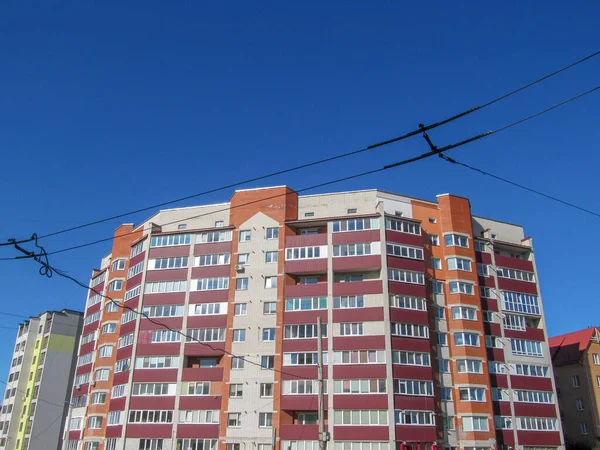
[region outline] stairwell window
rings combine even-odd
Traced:
[[[430,234],[429,237],[430,244],[434,246],[439,246],[440,244],[439,235],[435,234]]]
[[[580,379],[578,375],[574,375],[573,377],[572,375],[572,383],[574,388],[578,388],[581,386],[580,381]]]
[[[600,365],[600,359],[598,354],[596,353],[592,354],[593,360],[594,365]]]

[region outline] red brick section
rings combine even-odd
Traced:
[[[413,217],[421,221],[424,234],[427,239],[425,261],[432,256],[442,259],[442,270],[427,268],[427,276],[442,281],[458,279],[473,283],[474,287],[474,295],[458,294],[450,294],[448,284],[443,284],[446,302],[446,319],[448,327],[448,341],[450,358],[471,357],[487,361],[483,320],[475,256],[470,205],[467,199],[450,195],[440,195],[438,199],[438,209],[425,202],[413,201]],[[453,361],[450,365],[453,386],[460,385],[478,385],[486,388],[486,402],[460,402],[458,389],[452,389],[456,415],[489,415],[489,432],[462,432],[462,424],[459,418],[454,419],[459,440],[482,440],[495,439],[494,417],[491,395],[491,389],[487,363],[483,365],[483,374],[466,374],[458,373],[456,365]],[[455,346],[452,333],[457,331],[475,332],[480,334],[479,347]],[[461,305],[477,307],[477,321],[452,320],[451,305]],[[471,272],[448,270],[445,258],[449,256],[465,257],[472,261]],[[469,236],[469,248],[454,246],[446,247],[444,241],[444,233],[454,232]],[[440,246],[430,246],[428,234],[438,234]],[[438,436],[443,436],[443,425],[438,423]]]
[[[96,358],[93,371],[98,367],[106,367],[112,369],[108,381],[97,381],[94,387],[90,386],[90,392],[86,414],[86,422],[83,430],[82,439],[86,437],[95,438],[106,438],[106,429],[107,417],[110,407],[110,397],[113,384],[113,374],[115,363],[117,359],[117,341],[119,337],[120,321],[123,310],[119,308],[116,312],[108,313],[103,311],[101,321],[98,326],[99,332],[96,348]],[[114,300],[122,303],[127,286],[127,273],[131,249],[131,244],[141,237],[142,231],[134,232],[131,223],[121,226],[115,230],[113,242],[111,263],[117,259],[126,259],[125,269],[113,272],[109,270],[105,282],[106,288],[106,295]],[[88,428],[87,418],[92,415],[103,415],[102,428],[92,430]],[[107,392],[105,404],[90,405],[93,392]],[[99,347],[107,344],[114,345],[111,358],[99,358]],[[101,331],[103,324],[112,322],[117,324],[115,333],[102,335]],[[118,291],[108,292],[108,287],[113,279],[123,279],[122,289]],[[103,299],[99,306],[104,309],[109,300]],[[101,443],[100,450],[105,445]],[[94,376],[92,372],[92,380]]]
[[[286,187],[236,191],[230,201],[230,225],[234,226],[232,240],[231,257],[233,261],[238,249],[239,236],[238,227],[259,212],[265,214],[283,226],[285,221],[297,220],[298,200],[298,194]],[[279,371],[282,367],[282,358],[281,353],[283,333],[282,321],[284,306],[283,298],[284,280],[280,274],[277,281],[277,325],[275,367]],[[225,389],[230,379],[231,358],[225,356],[223,383],[222,402],[220,422],[220,437],[225,438],[227,427],[228,393]],[[280,423],[291,423],[287,417],[283,418],[280,410],[281,382],[281,376],[280,372],[275,372],[274,380],[273,407],[273,413],[272,427],[280,429]],[[278,274],[284,273],[284,259],[283,251],[285,247],[286,237],[295,234],[287,227],[282,227],[279,233],[279,245]],[[227,322],[226,351],[231,353],[233,337],[231,329],[233,325],[234,307],[228,308]],[[235,282],[236,273],[232,262],[230,269],[230,284],[228,301],[232,304],[235,299]],[[219,445],[221,450],[225,450],[226,444],[225,440],[220,440]]]

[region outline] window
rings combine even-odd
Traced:
[[[247,290],[248,288],[248,278],[237,278],[236,281],[236,290]]]
[[[383,393],[387,393],[386,379],[353,379],[349,380],[334,380],[334,393],[339,394],[360,394]]]
[[[219,424],[219,410],[179,410],[179,422],[182,423],[209,424]]]
[[[466,388],[459,388],[459,397],[461,401],[474,402],[481,402],[485,401],[484,388],[474,388],[468,387]]]
[[[263,342],[270,342],[275,341],[275,332],[276,332],[275,328],[265,328],[263,329],[262,338]]]
[[[143,241],[136,243],[131,249],[131,258],[132,258],[140,254],[144,251],[144,241]]]
[[[156,396],[175,395],[176,385],[175,383],[133,383],[132,395],[137,396]]]
[[[424,311],[426,311],[427,307],[426,302],[424,298],[407,296],[391,294],[390,293],[389,298],[391,307]]]
[[[224,221],[220,220],[216,221],[215,220],[215,225],[213,225],[217,228],[218,227],[224,227]]]
[[[269,277],[265,277],[265,289],[272,289],[277,288],[277,277],[275,276],[267,276]]]
[[[183,305],[160,305],[158,306],[144,306],[142,310],[143,315],[150,317],[172,317],[183,316],[184,309]]]
[[[86,442],[85,445],[85,450],[99,450],[99,447],[100,443],[98,442]],[[17,445],[18,443],[20,441],[17,441]]]
[[[318,284],[319,280],[320,279],[316,276],[309,276],[307,277],[300,277],[299,279],[299,283],[297,284],[306,285]]]
[[[279,237],[279,228],[277,227],[271,227],[266,229],[266,239],[278,239]]]
[[[183,230],[187,229],[187,224],[178,224],[178,230]]]
[[[371,243],[354,243],[356,244],[351,244],[333,245],[333,256],[336,257],[359,256],[368,255],[374,254],[372,252]]]
[[[93,352],[92,352],[85,354],[78,357],[77,364],[79,366],[91,363],[93,358]]]
[[[334,425],[388,425],[388,410],[334,410]]]
[[[242,398],[243,396],[243,384],[230,384],[229,397],[232,398]]]
[[[493,289],[488,287],[482,286],[480,286],[480,297],[485,298],[495,298],[495,293]]]
[[[416,426],[423,425],[428,426],[435,425],[434,411],[418,411],[398,410],[394,412],[395,424],[400,425],[407,425]]]
[[[462,425],[463,431],[489,431],[488,417],[467,416],[462,418]]]
[[[228,421],[227,426],[230,427],[241,427],[241,413],[229,413],[228,416]]]
[[[177,330],[153,330],[151,336],[151,342],[155,343],[164,342],[181,342],[182,334]]]
[[[217,439],[211,439],[193,438],[189,439],[177,439],[177,449],[186,450],[217,450]],[[228,446],[232,444],[227,444],[227,450],[240,450],[239,447],[235,449]]]
[[[91,284],[90,284],[92,288],[95,287],[104,282],[106,274],[106,272],[103,272],[102,274],[91,280]]]
[[[600,376],[596,376],[596,379],[598,387],[600,387]]]
[[[388,280],[394,281],[415,284],[419,284],[424,285],[424,273],[397,269],[388,269]]]
[[[341,281],[344,282],[359,282],[363,281],[364,277],[364,275],[362,274],[351,274],[349,275],[345,275]]]
[[[124,270],[125,268],[126,260],[124,259],[116,259],[112,264],[112,271]]]
[[[259,427],[263,428],[268,427],[272,427],[272,413],[259,413]]]
[[[333,232],[359,231],[371,229],[375,229],[379,228],[379,218],[376,217],[372,218],[359,218],[336,221],[333,222]]]
[[[266,356],[261,356],[261,369],[273,369],[274,367],[274,356],[270,355]]]
[[[284,380],[283,382],[282,393],[285,395],[307,395],[318,394],[319,384],[318,380]],[[326,389],[326,383],[322,386]]]
[[[202,267],[207,266],[226,265],[230,264],[231,257],[230,253],[224,253],[220,254],[208,254],[204,255],[196,256],[194,261],[194,265]],[[187,256],[186,259],[186,267],[187,265]]]
[[[128,423],[172,423],[173,419],[173,411],[169,410],[130,410],[129,413]]]
[[[464,294],[473,295],[473,284],[464,282],[463,282],[454,281],[449,283],[449,284],[450,293],[460,293]]]
[[[443,294],[443,283],[439,281],[435,280],[432,280],[432,292],[435,294]]]
[[[318,329],[316,324],[300,324],[296,325],[284,325],[284,339],[304,339],[317,338],[317,333]],[[327,324],[322,324],[322,336],[325,337],[327,336]]]
[[[186,336],[186,342],[195,342],[199,341],[208,342],[225,342],[225,328],[201,328],[199,329],[188,329]]]
[[[579,377],[578,375],[574,375],[573,377],[572,375],[572,383],[574,388],[579,388],[581,386]]]
[[[203,382],[192,382],[184,383],[184,386],[182,390],[182,395],[210,395],[210,382],[205,381]]]
[[[115,373],[118,373],[128,371],[130,368],[130,358],[128,358],[117,361],[115,365]]]
[[[429,338],[429,329],[427,326],[415,324],[403,323],[391,323],[391,334],[397,336],[411,337],[422,338]]]
[[[231,369],[234,370],[243,370],[245,361],[243,358],[239,357],[232,357],[231,360]]]
[[[363,324],[361,323],[340,323],[340,336],[350,336],[363,335]]]
[[[245,342],[246,334],[246,330],[244,329],[236,329],[234,330],[233,331],[233,342]]]
[[[543,391],[519,390],[515,390],[515,401],[529,403],[541,403],[552,404],[554,403],[553,392]],[[583,403],[582,399],[577,399],[578,410],[583,410]],[[579,403],[581,401],[581,409],[579,409]]]
[[[525,417],[524,417],[516,417],[517,426],[517,430],[547,431],[557,431],[557,420],[554,418]]]
[[[148,368],[152,369],[159,368],[177,368],[179,365],[179,356],[149,356],[145,357],[137,357],[135,361],[135,369],[144,369]]]
[[[71,405],[74,407],[79,407],[86,406],[87,396],[88,395],[79,395],[81,396],[76,396],[72,397]],[[3,409],[2,414],[3,413],[7,412],[4,409],[6,407],[3,407]]]
[[[125,302],[130,300],[140,295],[141,289],[141,285],[136,286],[136,287],[129,290],[125,292],[124,300]]]
[[[103,417],[101,416],[90,416],[88,420],[88,428],[91,429],[101,429],[102,427],[102,423]]]
[[[496,336],[485,335],[486,347],[489,348],[503,348],[502,342],[500,337]]]
[[[477,272],[480,277],[489,277],[489,266],[486,264],[477,263]]]
[[[394,387],[394,393],[401,395],[433,396],[433,381],[410,380],[398,379],[394,379],[393,383]]]
[[[278,251],[267,251],[265,254],[265,262],[268,263],[274,263],[278,262]]]
[[[285,300],[285,311],[301,311],[314,310],[327,309],[327,297],[303,297],[301,298],[289,298]],[[336,299],[340,302],[342,297],[334,297],[334,308],[336,308]],[[358,305],[359,301],[355,295],[354,297],[355,301],[354,304]],[[347,305],[352,303],[348,300]],[[345,297],[347,299],[350,297]]]
[[[249,230],[240,230],[239,235],[239,242],[249,242],[251,239],[251,231]]]
[[[482,365],[482,361],[478,360],[466,359],[460,359],[456,361],[457,363],[457,367],[458,373],[468,373],[479,374],[483,373]]]
[[[264,302],[263,305],[263,314],[267,315],[271,315],[276,314],[276,309],[277,303],[275,302]]]
[[[459,270],[469,272],[471,272],[471,261],[467,259],[463,258],[456,257],[452,257],[447,259],[448,270]]]
[[[151,238],[150,248],[157,247],[174,246],[185,245],[189,245],[191,241],[191,234],[177,234],[173,235],[169,235],[155,236]]]
[[[510,366],[512,374],[530,376],[549,377],[549,370],[547,366],[543,366],[528,364],[515,364]]]
[[[581,435],[586,435],[588,434],[588,430],[587,423],[583,422],[581,423],[580,424],[580,429]]]
[[[70,419],[69,430],[81,430],[83,421],[84,418],[80,417],[75,417]]]
[[[442,373],[450,373],[449,360],[440,358],[439,360],[438,358],[439,368],[439,372]]]
[[[99,358],[110,357],[112,356],[113,352],[113,346],[111,345],[106,345],[99,347]]]
[[[498,277],[514,279],[515,280],[530,282],[535,282],[535,277],[534,273],[513,269],[502,267],[498,267],[497,272]]]
[[[113,301],[110,301],[106,303],[105,308],[105,312],[108,313],[117,312],[119,309],[119,304]]]
[[[439,236],[436,234],[430,234],[429,237],[429,241],[431,245],[435,246],[439,246],[440,244]]]
[[[234,315],[237,316],[243,316],[247,315],[247,304],[245,303],[236,303],[238,304],[234,304]]]
[[[196,235],[196,244],[216,242],[232,241],[232,234],[231,230],[226,230],[224,231],[219,231],[207,232]]]
[[[407,365],[424,366],[429,367],[431,364],[430,357],[429,353],[416,352],[406,351],[402,351],[392,350],[392,360],[393,364]]]
[[[226,450],[240,450],[240,446],[242,446],[238,443],[227,443],[226,446]]]
[[[124,280],[114,280],[110,282],[109,287],[109,291],[119,291],[122,289],[123,281]]]
[[[510,401],[510,397],[508,389],[491,387],[491,390],[492,400],[497,401]]]
[[[433,257],[431,259],[431,265],[433,269],[442,269],[442,265],[441,260],[442,259]]]
[[[418,247],[414,247],[406,245],[394,243],[386,243],[386,252],[388,255],[407,258],[420,260],[424,259],[423,249]]]
[[[381,350],[354,350],[352,351],[334,351],[334,364],[385,364],[385,351]]]
[[[454,334],[454,342],[456,346],[468,346],[479,347],[479,335],[474,333],[463,332],[459,332]]]
[[[173,292],[185,292],[187,284],[187,281],[184,280],[180,281],[169,281],[153,282],[149,282],[145,283],[144,290],[144,294],[164,293]]]
[[[440,388],[441,394],[441,400],[444,401],[452,401],[452,389],[449,387],[442,387]]]
[[[538,296],[529,294],[506,291],[502,291],[503,297],[502,308],[507,311],[513,311],[513,312],[530,314],[541,315],[539,304]]]
[[[263,398],[272,398],[273,396],[273,383],[261,383],[260,386],[260,397]]]
[[[327,257],[326,247],[314,246],[309,247],[300,247],[290,248],[286,249],[286,260],[293,260],[310,259],[323,258]]]
[[[445,244],[447,246],[456,246],[466,248],[468,248],[468,238],[464,236],[456,234],[449,234],[444,236]]]
[[[385,221],[386,229],[410,234],[421,235],[421,228],[419,224],[402,220],[396,219],[386,218]]]
[[[108,324],[104,324],[102,328],[102,334],[112,334],[116,332],[116,323],[106,323]]]
[[[188,256],[183,256],[181,257],[169,257],[165,258],[153,259],[149,260],[149,269],[152,270],[175,269],[188,267]]]
[[[206,278],[202,279],[192,280],[192,286],[194,286],[194,281],[196,281],[196,289],[194,289],[198,291],[219,290],[225,290],[229,288],[229,277],[219,277],[217,278]]]
[[[249,253],[240,253],[239,255],[238,253],[238,258],[237,262],[239,265],[243,265],[248,264]]]
[[[596,353],[592,354],[593,360],[594,365],[600,365],[600,359],[598,354]]]
[[[442,346],[447,346],[447,333],[441,332],[439,332],[437,333],[438,337],[438,344]]]
[[[511,349],[514,355],[534,356],[539,357],[543,357],[542,343],[538,341],[527,340],[521,339],[514,339],[514,338],[510,340],[511,342]]]
[[[474,240],[474,245],[475,251],[481,252],[485,252],[485,243],[484,241]]]
[[[496,429],[513,429],[513,420],[511,416],[496,416],[494,419]]]
[[[435,306],[435,318],[438,320],[444,320],[445,318],[445,309],[446,308],[437,306],[436,308]]]
[[[494,322],[494,316],[492,311],[490,311],[484,310],[486,311],[482,311],[482,320],[489,323]]]
[[[108,414],[107,421],[107,425],[117,425],[121,424],[121,411],[110,411]]]
[[[163,439],[140,439],[139,447],[138,450],[163,450]]]
[[[453,320],[468,320],[473,321],[477,320],[476,317],[476,309],[468,307],[460,306],[455,306],[451,308]]]
[[[227,312],[227,302],[222,302],[218,303],[205,303],[190,305],[190,315],[225,315]]]
[[[503,318],[503,324],[506,329],[510,329],[522,331],[526,331],[526,319],[524,316],[511,314],[505,314]]]

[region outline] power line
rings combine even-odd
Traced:
[[[574,67],[599,55],[599,50],[587,56],[518,88],[500,96],[482,105],[477,106],[445,119],[409,132],[400,136],[387,140],[356,150],[274,172],[216,188],[145,207],[75,226],[39,236],[39,239],[50,237],[84,228],[127,216],[165,206],[209,194],[257,181],[310,167],[365,152],[400,141],[441,126],[480,110],[506,99],[526,89]],[[32,238],[19,241],[17,243],[24,243],[33,240]],[[10,245],[9,243],[1,243],[0,247]]]
[[[232,357],[262,368],[263,369],[289,375],[297,379],[301,379],[312,380],[312,378],[308,378],[287,372],[274,368],[265,367],[261,364],[250,360],[243,356],[239,356],[224,349],[218,348],[206,342],[200,340],[192,336],[187,335],[180,330],[174,329],[164,323],[154,319],[146,314],[145,312],[135,309],[124,303],[117,302],[112,298],[100,292],[93,287],[89,287],[85,284],[61,270],[51,266],[48,264],[47,269],[62,277],[72,281],[87,291],[88,289],[94,292],[98,295],[108,300],[119,308],[128,310],[146,319],[150,322],[172,332],[176,333],[185,338],[188,342],[193,341],[202,345],[216,352],[222,352]],[[43,265],[45,263],[38,261]]]
[[[462,166],[479,173],[509,184],[544,197],[567,206],[592,215],[600,218],[600,214],[590,210],[542,192],[540,191],[523,185],[483,170],[458,161],[445,155],[441,154],[439,156],[446,161],[450,162],[450,163]]]
[[[596,91],[600,90],[600,86],[595,87],[538,112],[497,129],[476,135],[462,141],[439,148],[432,146],[432,150],[423,154],[375,169],[340,178],[304,188],[296,191],[298,193],[358,178],[363,176],[370,175],[418,161],[467,144],[475,141],[507,130],[519,124],[523,123],[590,94]],[[272,195],[271,196],[229,207],[179,219],[174,221],[161,224],[161,226],[169,225],[214,214],[220,212],[225,212],[240,207],[288,195],[288,193]],[[78,245],[65,248],[47,253],[46,256],[62,253],[98,244],[104,242],[130,235],[137,233],[133,231]],[[5,260],[12,260],[33,257],[32,255],[10,258],[0,258],[0,261]],[[422,127],[421,132],[427,131],[427,127]]]

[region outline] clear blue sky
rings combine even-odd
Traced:
[[[305,162],[359,148],[443,118],[493,98],[598,49],[599,2],[592,0],[571,4],[555,0],[548,2],[345,2],[112,2],[6,1],[0,7],[0,146],[2,157],[0,239],[28,237],[32,232],[44,233]],[[377,188],[428,199],[446,191],[471,198],[473,213],[521,224],[534,239],[549,333],[558,334],[591,325],[600,311],[595,289],[600,245],[594,235],[600,220],[436,159],[330,187],[326,191]],[[600,93],[596,93],[517,128],[450,152],[450,156],[600,212],[597,187]],[[430,134],[440,146],[508,123],[599,84],[600,57],[528,91]],[[4,287],[0,311],[28,315],[55,308],[83,309],[86,292],[67,280],[40,278],[35,262],[0,262],[0,279]],[[285,184],[296,189],[392,162],[428,150],[421,137],[262,183]],[[50,262],[85,282],[111,246],[107,243],[53,257]],[[48,251],[112,235],[116,222],[44,240]],[[14,337],[13,329],[0,328],[0,360],[8,365]],[[224,192],[196,200],[201,203],[227,201],[232,192]],[[18,318],[0,315],[0,327],[17,327]],[[16,255],[11,249],[1,248],[0,257]],[[125,219],[138,223],[150,213]]]

